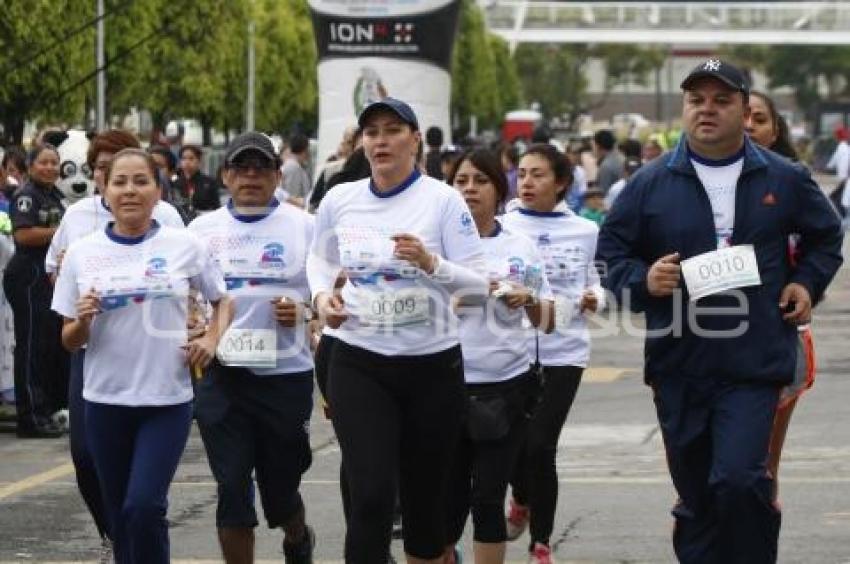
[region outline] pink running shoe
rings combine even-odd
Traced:
[[[520,505],[512,498],[509,504],[509,511],[506,517],[507,540],[513,541],[520,537],[528,527],[530,515],[529,507]]]
[[[530,555],[529,564],[555,564],[552,559],[551,550],[549,546],[539,543],[535,543],[534,548]]]

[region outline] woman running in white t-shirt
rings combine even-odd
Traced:
[[[530,551],[533,564],[549,564],[551,560],[550,538],[553,528],[558,489],[555,461],[559,436],[576,394],[583,371],[589,361],[590,341],[585,314],[601,308],[604,296],[594,265],[598,228],[595,223],[578,216],[561,204],[572,181],[569,164],[565,156],[549,144],[536,144],[531,146],[522,157],[518,169],[518,190],[521,206],[503,217],[504,228],[526,235],[534,241],[544,260],[548,280],[555,297],[555,331],[549,335],[532,335],[528,342],[529,352],[542,366],[544,384],[541,398],[530,423],[525,448],[511,482],[513,498],[507,524],[509,540],[518,538],[530,521]]]
[[[474,526],[474,551],[476,564],[502,564],[505,557],[506,528],[503,512],[507,486],[525,437],[529,412],[539,390],[537,374],[532,371],[523,322],[526,318],[545,332],[551,332],[554,326],[552,295],[545,275],[543,260],[533,241],[504,228],[495,216],[509,189],[496,156],[486,150],[474,150],[463,155],[448,180],[463,196],[472,214],[484,246],[491,293],[486,301],[458,304],[465,377],[470,404],[468,424],[453,463],[454,470],[448,497],[449,548],[459,542],[470,510]],[[449,549],[446,555],[450,564],[454,556]]]
[[[205,366],[212,358],[225,322],[218,322],[225,296],[225,281],[198,238],[184,230],[161,225],[151,217],[159,196],[155,164],[147,153],[139,149],[124,149],[115,155],[108,167],[104,197],[115,219],[103,229],[76,241],[67,251],[56,283],[52,308],[64,317],[62,344],[72,352],[87,344],[83,382],[87,442],[93,458],[107,515],[108,535],[114,542],[115,561],[125,564],[167,564],[170,560],[167,520],[167,492],[190,431],[192,390],[189,366]],[[213,304],[213,320],[205,336],[187,342],[188,294],[196,288]]]
[[[308,263],[308,276],[317,311],[335,331],[338,340],[330,356],[328,386],[334,426],[340,445],[352,502],[345,549],[347,563],[370,564],[386,561],[390,542],[395,491],[399,484],[404,527],[404,545],[409,563],[439,563],[446,543],[444,492],[451,460],[465,419],[466,405],[460,344],[450,299],[457,295],[487,295],[482,245],[468,208],[459,194],[444,183],[422,175],[415,165],[421,137],[416,116],[406,103],[388,97],[367,107],[359,117],[365,152],[371,166],[372,177],[332,189],[318,207],[314,241]],[[339,272],[346,274],[346,283],[340,292],[333,289]]]

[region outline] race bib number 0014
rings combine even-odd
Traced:
[[[360,322],[366,325],[398,327],[428,323],[430,318],[430,300],[426,290],[415,288],[393,291],[363,291],[361,295],[359,314]]]
[[[755,253],[752,245],[737,245],[705,253],[688,259],[681,262],[682,273],[690,296],[691,301],[707,296],[730,290],[744,287],[760,285],[761,280]]]
[[[276,366],[277,354],[276,331],[267,329],[262,330],[250,329],[229,329],[221,339],[217,351],[217,356],[223,365],[257,368],[272,368]]]

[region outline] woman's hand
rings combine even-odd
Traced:
[[[338,293],[330,294],[323,292],[317,295],[315,299],[316,311],[320,321],[325,325],[333,329],[340,327],[348,318],[348,312],[344,309],[345,304],[343,299]]]
[[[583,294],[581,299],[580,306],[580,313],[590,312],[594,314],[597,310],[599,303],[599,299],[595,292],[589,289],[586,289]]]
[[[496,294],[505,300],[507,306],[511,309],[517,309],[531,304],[535,295],[532,290],[520,284],[513,282],[505,282],[502,284],[509,286]]]
[[[78,299],[76,303],[77,315],[77,320],[87,326],[91,324],[95,315],[101,311],[99,297],[96,291],[92,288]]]
[[[186,363],[191,367],[205,368],[214,359],[217,344],[217,340],[214,335],[207,333],[200,337],[190,340],[187,344],[183,346],[186,356]]]
[[[390,238],[395,242],[394,255],[397,259],[405,260],[418,267],[429,275],[433,273],[437,264],[437,260],[434,254],[429,251],[418,237],[410,234],[397,234]]]
[[[282,297],[277,299],[271,300],[273,307],[273,313],[276,321],[285,327],[294,327],[299,320],[307,320],[306,314],[308,306],[304,304],[291,299],[287,297]]]

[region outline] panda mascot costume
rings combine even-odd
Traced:
[[[77,201],[94,194],[95,188],[91,170],[87,162],[87,154],[90,142],[89,134],[81,130],[69,130],[65,132],[56,132],[51,135],[58,144],[51,141],[57,148],[60,160],[60,177],[56,184],[67,200],[67,205],[71,205]]]

